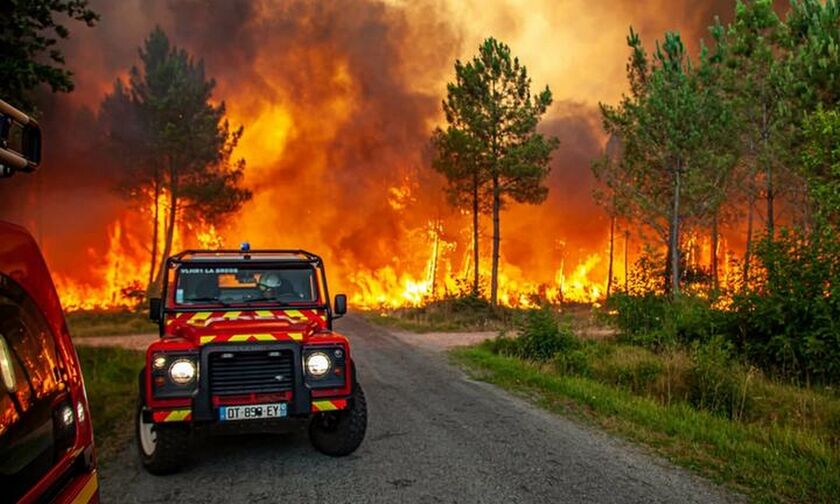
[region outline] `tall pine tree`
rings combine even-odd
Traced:
[[[721,169],[731,165],[732,119],[718,88],[704,84],[703,66],[709,64],[705,50],[701,56],[700,72],[693,67],[678,33],[667,33],[662,44],[658,43],[652,59],[647,55],[637,34],[631,30],[627,40],[632,52],[628,65],[628,76],[631,92],[615,107],[601,104],[606,131],[622,139],[624,147],[621,158],[605,182],[620,205],[639,218],[660,236],[667,248],[665,289],[676,295],[680,292],[681,266],[681,234],[686,224],[706,213],[711,190],[716,191],[715,182]]]
[[[123,194],[155,204],[149,291],[153,292],[160,286],[166,257],[172,252],[172,244],[180,218],[211,224],[238,210],[251,196],[251,192],[241,187],[245,160],[234,160],[231,155],[242,133],[242,128],[231,129],[225,117],[225,104],[212,105],[211,100],[215,82],[206,77],[202,61],[195,62],[185,51],[172,46],[167,35],[157,27],[149,36],[140,52],[142,68],[132,67],[128,87],[118,80],[112,93],[104,100],[100,117],[114,151],[120,153]],[[158,235],[159,221],[163,222],[163,245],[158,255]],[[158,208],[165,207],[165,215],[159,215]],[[166,198],[165,205],[161,205],[161,198]]]
[[[477,236],[477,214],[485,201],[490,210],[493,222],[493,243],[490,297],[494,306],[498,301],[498,276],[501,240],[500,212],[508,201],[536,204],[545,200],[548,190],[543,183],[549,172],[550,155],[558,144],[557,138],[547,138],[536,131],[540,120],[553,100],[548,87],[534,96],[530,92],[531,81],[526,68],[512,55],[508,46],[490,37],[479,48],[479,54],[465,64],[459,61],[455,64],[456,82],[449,85],[447,99],[444,104],[448,125],[446,134],[438,133],[437,137],[446,139],[442,158],[451,159],[454,152],[461,161],[457,170],[449,170],[457,176],[449,177],[450,184],[458,184],[473,192],[474,240]]]

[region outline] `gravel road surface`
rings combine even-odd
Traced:
[[[430,347],[417,345],[352,315],[336,323],[337,328],[351,338],[358,371],[370,405],[367,438],[356,453],[346,458],[333,458],[314,452],[303,433],[226,436],[202,439],[195,448],[192,463],[179,474],[163,477],[150,476],[141,469],[132,445],[101,468],[101,490],[104,503],[159,502],[174,503],[211,502],[309,502],[340,503],[387,502],[505,503],[614,502],[729,502],[741,499],[636,447],[594,429],[541,410],[493,386],[469,380],[462,372],[448,364],[445,354]]]

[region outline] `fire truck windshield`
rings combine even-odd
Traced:
[[[305,304],[316,302],[318,298],[317,284],[314,269],[307,267],[288,267],[276,268],[266,267],[212,266],[183,264],[178,272],[175,293],[175,303],[181,305],[198,305],[218,303],[227,305],[238,304],[276,302],[295,304]]]

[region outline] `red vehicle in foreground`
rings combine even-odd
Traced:
[[[349,455],[363,442],[368,415],[364,394],[357,380],[349,339],[332,330],[333,320],[346,312],[346,296],[337,295],[331,307],[323,262],[319,256],[300,250],[271,250],[251,251],[245,243],[242,250],[216,251],[187,251],[167,259],[162,299],[151,299],[151,318],[159,323],[161,339],[148,346],[145,368],[140,372],[138,409],[136,417],[137,443],[142,464],[153,474],[176,472],[187,460],[190,438],[195,430],[225,425],[267,430],[308,423],[309,438],[316,449],[331,456]]]
[[[68,332],[60,302],[50,275],[36,242],[25,229],[0,220],[0,502],[98,502],[98,483],[91,420],[79,361]],[[35,121],[0,100],[0,180],[20,171],[33,171],[40,160],[40,132]]]

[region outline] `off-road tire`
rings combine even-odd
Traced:
[[[153,425],[152,429],[156,435],[153,452],[149,455],[145,452],[141,442],[140,431],[142,419],[142,401],[138,399],[138,405],[135,417],[135,434],[138,453],[143,467],[152,474],[159,475],[171,474],[179,471],[188,460],[190,440],[190,431],[189,427],[178,422],[171,425],[158,423]]]
[[[351,454],[358,448],[364,439],[367,423],[367,409],[365,396],[360,384],[355,384],[354,392],[348,403],[348,408],[340,411],[319,413],[313,415],[309,427],[309,435],[311,443],[318,451],[331,456],[339,457]]]

